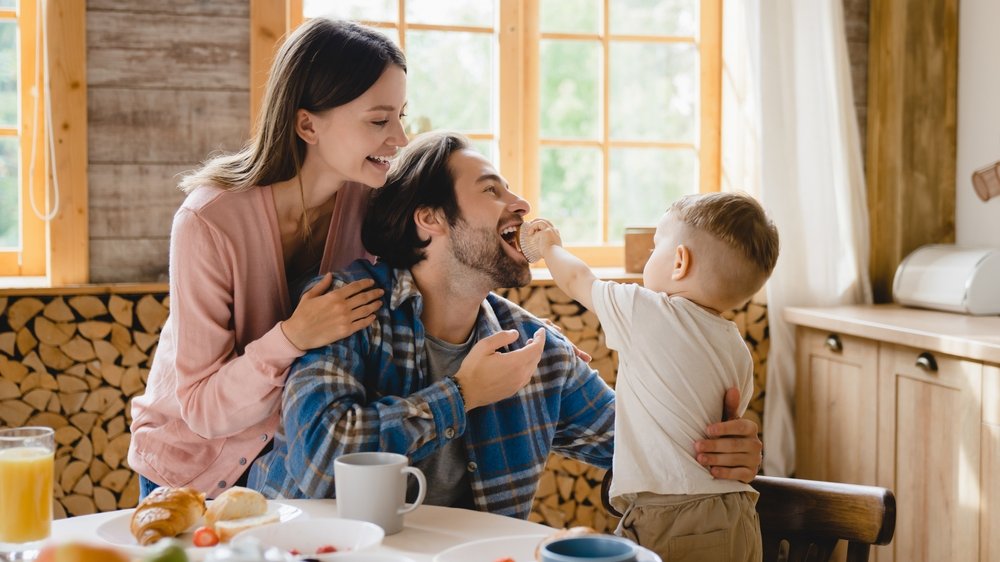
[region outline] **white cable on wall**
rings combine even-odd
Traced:
[[[32,96],[34,100],[31,152],[29,171],[29,197],[31,208],[36,217],[44,221],[50,221],[58,214],[60,202],[57,173],[57,168],[55,164],[55,147],[52,123],[51,92],[49,76],[50,72],[48,57],[47,39],[42,43],[42,31],[47,28],[46,0],[38,0],[40,17],[36,17],[35,52],[35,86],[32,90]],[[39,133],[38,119],[41,110],[45,110],[46,122],[47,143],[52,166],[53,206],[46,214],[39,210],[35,198],[34,180],[37,157],[37,137]],[[38,86],[42,63],[46,71],[43,83],[44,96],[40,99]],[[40,50],[42,57],[37,56]]]

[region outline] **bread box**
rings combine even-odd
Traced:
[[[896,302],[903,305],[978,315],[1000,315],[1000,248],[965,248],[952,245],[924,245],[910,254],[899,264],[893,283],[893,297]]]

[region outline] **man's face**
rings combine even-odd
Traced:
[[[455,181],[455,190],[460,216],[449,232],[452,253],[456,261],[473,271],[481,273],[489,279],[492,288],[525,286],[531,279],[528,261],[516,247],[517,227],[523,223],[523,216],[531,209],[527,202],[511,192],[507,183],[485,157],[469,148],[453,153],[449,159],[449,166]]]

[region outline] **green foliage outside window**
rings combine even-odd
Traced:
[[[540,198],[536,214],[551,219],[560,229],[567,245],[621,244],[627,226],[652,226],[673,199],[698,190],[698,158],[691,148],[617,147],[612,144],[608,154],[608,208],[604,209],[604,162],[600,148],[557,144],[561,140],[603,142],[605,101],[609,120],[609,140],[697,144],[699,100],[698,53],[693,43],[616,41],[614,34],[696,36],[698,28],[698,0],[616,0],[610,3],[610,76],[604,76],[604,50],[596,37],[543,39],[540,46],[540,138],[548,143],[540,148]],[[413,131],[444,128],[498,136],[498,46],[495,34],[410,29],[405,38],[408,66],[409,111]],[[406,0],[406,18],[408,23],[494,27],[500,4],[483,0]],[[602,0],[540,0],[539,26],[542,33],[601,34],[604,28]],[[393,0],[340,0],[332,4],[322,0],[304,0],[306,17],[322,15],[365,20],[395,22],[399,5]],[[496,161],[495,142],[477,141],[475,145]],[[604,80],[608,80],[609,100],[603,100]],[[607,216],[607,239],[602,231],[604,212]],[[398,41],[395,29],[384,31]],[[523,186],[513,185],[512,190],[523,193]]]
[[[17,248],[20,244],[19,191],[18,177],[19,144],[16,136],[0,137],[0,248]],[[0,127],[16,128],[18,117],[17,60],[17,36],[16,21],[0,21]]]

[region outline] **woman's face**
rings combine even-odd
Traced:
[[[332,176],[335,182],[357,182],[373,187],[383,187],[390,167],[389,160],[399,149],[408,143],[401,120],[406,102],[406,74],[399,66],[390,65],[373,85],[362,95],[348,103],[317,114],[299,110],[299,134],[308,145],[303,170],[322,176]]]

